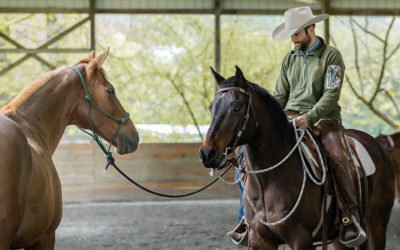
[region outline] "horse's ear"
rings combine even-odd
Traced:
[[[236,70],[235,77],[239,82],[242,85],[246,85],[246,81],[247,82],[240,68],[236,65],[235,66]]]
[[[101,67],[108,55],[109,51],[109,47],[107,47],[106,51],[100,55],[95,58],[95,60],[97,60],[99,65],[99,69]]]
[[[95,54],[94,50],[92,51],[88,54],[87,58],[89,58],[93,59],[94,57],[94,52]]]
[[[89,62],[88,67],[89,70],[92,71],[95,69],[100,69],[102,65],[107,57],[108,56],[109,48],[107,48],[107,50],[103,53],[95,58]]]
[[[210,66],[210,68],[215,79],[217,84],[219,84],[226,79],[220,75]]]

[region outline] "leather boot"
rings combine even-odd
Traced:
[[[348,211],[342,211],[342,226],[340,235],[341,235],[340,239],[341,243],[348,247],[354,247],[358,246],[363,243],[366,239],[366,235],[364,231],[360,225],[360,217],[358,212],[357,203],[357,199],[356,197],[357,193],[349,175],[347,175],[348,169],[346,169],[346,166],[339,166],[334,170],[335,178],[342,200],[345,204],[343,205],[347,207]]]
[[[366,235],[360,224],[360,219],[357,206],[357,194],[352,177],[350,169],[351,165],[351,157],[344,135],[344,128],[340,123],[334,120],[322,120],[316,125],[320,132],[320,138],[327,155],[329,165],[338,189],[336,193],[338,202],[342,201],[344,209],[342,212],[342,221],[340,237],[341,243],[348,247],[354,247],[363,243],[366,239]]]

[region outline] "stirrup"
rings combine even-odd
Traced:
[[[243,216],[239,223],[236,226],[232,231],[227,232],[227,234],[230,238],[234,244],[239,245],[247,246],[248,244],[248,227],[246,222],[244,216]],[[241,231],[241,227],[245,227],[244,231],[243,228]]]
[[[246,228],[244,233],[239,233],[232,231],[228,232],[227,234],[230,238],[233,243],[237,245],[248,246],[248,228]]]
[[[343,232],[340,233],[340,243],[344,245],[349,248],[353,248],[358,246],[364,243],[367,237],[365,232],[357,221],[355,217],[352,215],[351,214],[353,224],[355,227],[357,231],[357,237],[356,237],[353,239],[346,241],[345,242],[342,238],[343,236]]]

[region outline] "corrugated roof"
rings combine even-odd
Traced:
[[[129,0],[115,0],[111,1],[107,0],[96,0],[96,8],[99,9],[210,9],[214,8],[214,0],[199,0],[195,1],[181,0],[133,0],[135,1]]]
[[[89,8],[90,4],[90,0],[70,0],[66,1],[48,0],[0,0],[0,8],[35,8],[39,9],[44,8],[65,8],[76,9]]]
[[[387,14],[396,15],[400,15],[400,0],[314,0],[216,0],[111,0],[70,0],[66,1],[54,0],[0,0],[0,12],[6,13],[9,12],[89,12],[92,10],[96,13],[199,13],[215,13],[215,4],[219,3],[220,9],[222,14],[281,14],[285,10],[292,7],[303,5],[309,5],[317,13],[324,8],[323,3],[328,2],[327,13],[334,14],[354,14],[367,13],[372,15],[376,14],[383,15]],[[93,2],[93,8],[90,7]]]

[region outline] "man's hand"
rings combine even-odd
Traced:
[[[308,127],[308,123],[306,117],[304,116],[299,116],[295,118],[296,123],[297,127],[298,127],[303,129]]]

